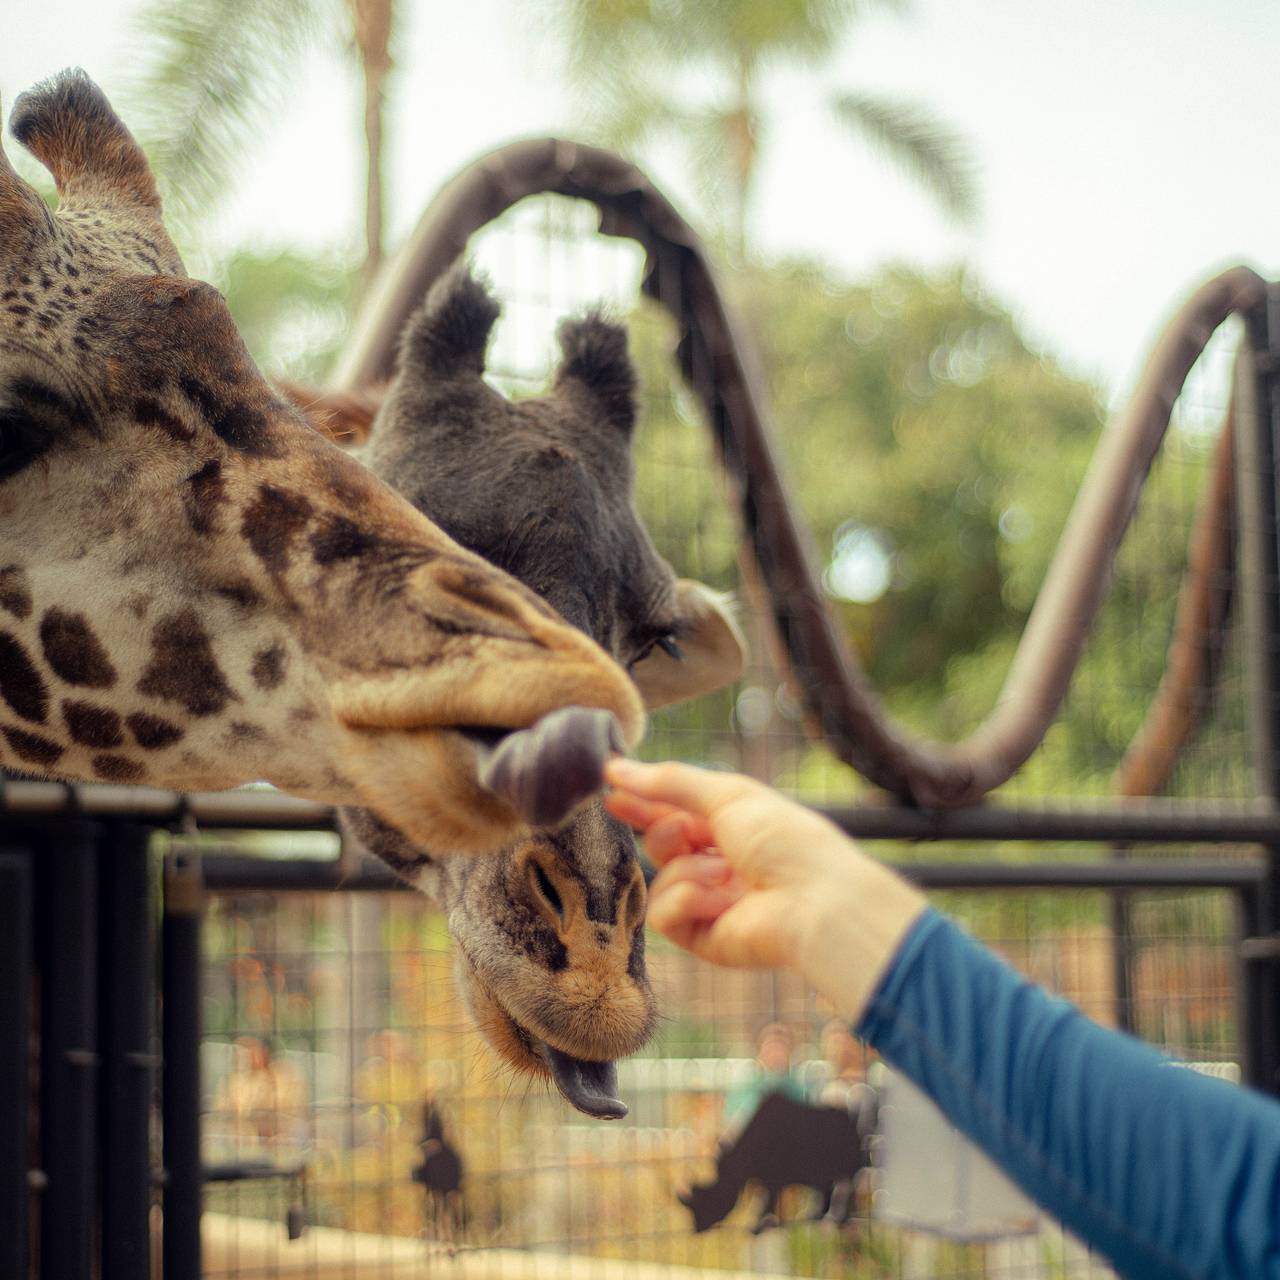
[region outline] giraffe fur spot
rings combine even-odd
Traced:
[[[259,488],[257,498],[244,510],[240,530],[254,552],[268,568],[277,573],[283,572],[289,566],[292,538],[305,527],[314,508],[304,496],[263,483]]]
[[[276,643],[257,652],[254,657],[251,669],[252,677],[258,688],[265,690],[276,689],[284,680],[287,661],[287,652],[282,644]]]
[[[79,701],[64,701],[62,705],[63,718],[74,741],[93,748],[112,748],[123,744],[124,738],[121,716],[110,709]]]
[[[179,420],[155,400],[149,397],[140,397],[134,402],[133,415],[136,421],[143,425],[154,427],[172,439],[184,443],[188,443],[195,439],[195,431]]]
[[[20,565],[10,565],[0,569],[0,607],[19,619],[24,620],[32,614],[33,600],[29,579],[25,570]]]
[[[183,394],[199,411],[211,428],[228,447],[246,454],[264,457],[282,457],[283,450],[267,418],[261,411],[242,400],[225,398],[204,381],[192,375],[184,374],[179,379],[179,387]]]
[[[48,709],[48,691],[45,683],[23,644],[13,635],[0,630],[0,696],[22,718],[38,724],[45,722]]]
[[[266,740],[267,734],[261,727],[245,721],[232,721],[225,735],[225,741],[227,746],[232,749],[243,747],[251,743],[260,743]]]
[[[228,503],[228,497],[220,462],[214,459],[207,462],[188,477],[182,495],[185,512],[190,526],[195,533],[205,536],[218,531],[218,518],[222,507]]]
[[[152,633],[152,654],[137,686],[139,692],[160,699],[178,703],[192,715],[201,717],[217,714],[233,699],[238,700],[214,657],[210,640],[195,610],[187,608],[158,621]]]
[[[129,715],[125,722],[136,743],[145,750],[157,750],[171,745],[184,738],[185,730],[161,717],[142,712],[136,712]]]
[[[105,781],[120,783],[135,783],[145,775],[145,769],[140,763],[121,756],[102,754],[93,757],[92,766],[94,774]]]
[[[40,637],[45,657],[53,671],[68,684],[92,688],[110,688],[116,683],[117,675],[104,649],[82,614],[74,614],[55,608],[45,613],[40,624]]]
[[[64,754],[64,747],[40,735],[8,726],[0,726],[0,730],[8,744],[20,760],[41,767],[50,767]]]

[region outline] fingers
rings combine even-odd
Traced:
[[[605,765],[605,778],[611,785],[646,799],[677,807],[699,816],[710,817],[721,806],[750,793],[759,785],[742,776],[710,771],[679,763],[645,764],[616,756]]]
[[[607,809],[613,815],[639,831],[646,831],[656,822],[672,814],[684,811],[670,804],[646,799],[629,791],[614,789],[606,794],[604,803]]]
[[[741,892],[729,879],[731,872],[722,858],[708,856],[686,856],[674,861],[656,878],[650,890],[648,921],[650,926],[684,948],[698,952],[709,926],[740,899]]]

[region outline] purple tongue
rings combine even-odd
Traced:
[[[532,826],[545,828],[559,825],[578,804],[603,787],[603,768],[610,755],[624,748],[618,721],[608,711],[570,706],[548,714],[528,728],[503,735],[495,743],[493,734],[468,733],[479,745],[481,760],[478,775],[480,783],[507,803]]]
[[[544,1043],[542,1051],[558,1088],[564,1097],[579,1111],[599,1119],[620,1119],[628,1114],[628,1108],[617,1096],[617,1075],[615,1062],[580,1061]]]

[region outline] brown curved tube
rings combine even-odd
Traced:
[[[671,311],[681,333],[676,352],[683,374],[704,405],[723,464],[736,483],[743,519],[770,598],[779,633],[812,715],[837,754],[866,778],[909,803],[935,808],[973,804],[1009,778],[1040,744],[1063,699],[1109,579],[1117,547],[1129,522],[1183,380],[1213,331],[1230,315],[1261,304],[1266,282],[1246,267],[1231,268],[1200,287],[1175,316],[1153,351],[1131,404],[1104,430],[995,708],[973,737],[955,747],[910,737],[888,717],[826,606],[809,533],[798,520],[777,460],[759,374],[749,345],[731,320],[695,233],[641,171],[608,152],[560,140],[544,139],[513,144],[483,158],[454,178],[428,210],[401,255],[375,288],[336,376],[336,390],[355,393],[390,376],[400,328],[432,282],[464,251],[470,235],[521,199],[542,192],[588,199],[600,209],[602,232],[635,238],[649,254],[644,290]]]
[[[1215,450],[1212,473],[1204,489],[1189,542],[1187,570],[1182,580],[1164,674],[1142,725],[1113,775],[1113,793],[1126,797],[1155,796],[1165,789],[1179,754],[1199,725],[1220,666],[1224,633],[1231,609],[1235,522],[1234,501],[1234,406],[1231,402]]]

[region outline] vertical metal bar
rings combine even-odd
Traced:
[[[147,1280],[150,1274],[150,1214],[152,1194],[150,1124],[155,1057],[153,1038],[155,998],[151,884],[147,828],[119,822],[108,829],[103,863],[102,994],[103,1097],[102,1221],[102,1280]]]
[[[28,1273],[28,1231],[30,1212],[28,1177],[29,1154],[28,1149],[30,1086],[28,1065],[30,1029],[30,993],[32,977],[32,898],[29,857],[18,852],[0,853],[0,1225],[0,1277],[25,1277]]]
[[[97,1119],[98,1069],[97,1016],[98,830],[94,824],[69,819],[53,829],[49,848],[40,850],[41,869],[46,871],[41,956],[42,979],[41,1132],[47,1182],[41,1210],[41,1260],[43,1280],[91,1280],[97,1195]]]
[[[199,1280],[201,1267],[200,1222],[203,1185],[200,1146],[200,930],[204,888],[197,855],[171,854],[165,865],[162,937],[163,1029],[163,1142],[165,1177],[163,1204],[163,1274],[166,1280]]]
[[[1280,805],[1280,524],[1277,520],[1277,451],[1280,446],[1280,298],[1272,285],[1266,305],[1245,317],[1246,334],[1237,363],[1236,395],[1239,412],[1236,451],[1241,577],[1250,738],[1256,793],[1263,798]],[[1280,1092],[1280,992],[1274,961],[1245,961],[1240,977],[1244,985],[1242,1040],[1244,1077],[1249,1083],[1271,1092]],[[1280,847],[1265,849],[1271,871],[1269,881],[1249,904],[1245,923],[1252,936],[1266,936],[1280,931]]]

